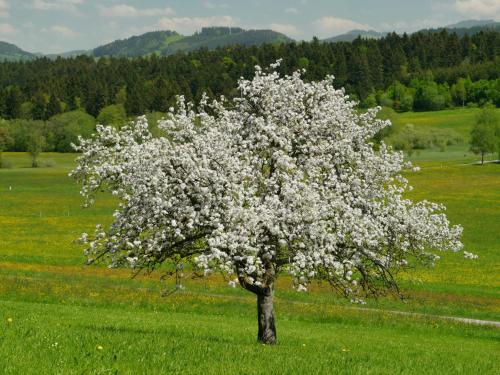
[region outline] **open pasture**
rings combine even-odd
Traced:
[[[228,287],[225,281],[217,277],[201,280],[185,279],[185,289],[162,298],[161,291],[173,287],[172,281],[159,282],[159,272],[131,279],[129,270],[109,270],[103,267],[86,267],[80,246],[74,242],[82,231],[91,231],[95,223],[108,223],[115,203],[112,198],[103,195],[94,207],[83,211],[77,185],[66,176],[74,163],[75,154],[44,154],[41,159],[50,159],[54,167],[31,169],[26,154],[3,154],[13,168],[0,170],[0,374],[64,374],[211,373],[245,374],[272,373],[421,374],[497,374],[500,369],[500,332],[498,328],[467,325],[434,317],[395,315],[392,310],[500,321],[500,164],[466,165],[478,159],[468,153],[466,145],[457,145],[444,151],[425,150],[412,156],[423,170],[407,175],[414,189],[410,197],[445,203],[451,222],[463,224],[465,249],[479,255],[479,260],[466,260],[462,254],[444,253],[435,268],[413,270],[401,276],[403,289],[408,298],[405,302],[388,297],[358,307],[332,294],[329,287],[313,284],[307,294],[294,292],[286,275],[280,278],[277,286],[276,305],[279,346],[267,347],[256,344],[255,300],[248,292]],[[458,132],[468,133],[459,124],[470,122],[454,118],[461,110],[439,112],[434,126],[450,124]],[[417,125],[429,123],[430,114],[403,114],[399,120]]]

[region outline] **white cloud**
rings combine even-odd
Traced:
[[[11,25],[7,23],[4,23],[0,24],[0,35],[9,35],[17,33],[17,29]]]
[[[84,0],[33,0],[29,6],[31,9],[47,11],[66,11],[77,12],[77,6],[83,4]]]
[[[356,22],[352,20],[346,19],[331,16],[327,16],[319,19],[313,22],[313,24],[318,31],[323,35],[320,36],[333,36],[341,34],[354,29],[373,29],[369,25]]]
[[[299,31],[294,25],[288,24],[273,23],[269,26],[272,30],[280,32],[289,36],[295,36],[299,34],[300,33]]]
[[[486,17],[493,18],[500,17],[500,0],[455,0],[453,7],[456,12],[466,15],[470,17]]]
[[[157,28],[170,30],[177,31],[181,33],[190,33],[197,30],[201,29],[202,27],[217,26],[233,26],[238,25],[239,19],[229,16],[215,16],[213,17],[164,17],[159,20],[157,24]]]
[[[228,7],[229,6],[225,3],[215,3],[208,1],[207,1],[203,4],[205,8],[210,9],[215,9],[219,8],[223,9]]]
[[[80,35],[79,33],[65,26],[59,25],[54,25],[49,29],[52,31],[57,34],[66,38],[72,38],[76,37]]]
[[[297,14],[295,15],[299,14],[299,10],[297,8],[291,7],[285,9],[285,13],[292,14]]]
[[[171,7],[159,8],[150,8],[140,9],[130,5],[124,4],[118,4],[108,7],[102,6],[98,6],[99,13],[101,16],[113,18],[129,18],[142,17],[165,16],[169,16],[175,14]]]
[[[7,1],[5,0],[0,0],[0,17],[3,18],[7,18],[10,16],[9,11],[9,5]]]

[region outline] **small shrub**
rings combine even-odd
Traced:
[[[43,167],[54,167],[56,166],[56,162],[52,159],[45,159],[42,164]]]
[[[0,158],[0,169],[9,169],[13,166],[11,161],[10,160],[6,160],[2,158]]]
[[[410,150],[420,150],[433,148],[437,147],[441,151],[445,151],[446,147],[463,142],[463,138],[455,131],[448,129],[427,128],[423,126],[417,127],[412,124],[406,124],[406,125],[394,132],[394,134],[390,135],[386,138],[386,142],[391,145],[397,150],[401,150],[411,155]]]

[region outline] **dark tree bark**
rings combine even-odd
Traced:
[[[268,279],[265,286],[258,286],[254,284],[250,284],[245,281],[245,278],[239,275],[238,278],[241,286],[245,289],[253,293],[257,296],[257,302],[258,334],[257,338],[260,343],[272,345],[277,343],[277,339],[274,314],[273,297],[273,293],[274,269],[272,269],[267,273]]]
[[[273,301],[273,293],[272,288],[266,288],[267,290],[263,293],[257,295],[258,326],[258,341],[264,344],[276,344],[277,338],[276,332],[274,312]]]

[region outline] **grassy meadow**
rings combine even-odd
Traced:
[[[500,321],[500,164],[474,165],[478,158],[469,152],[466,142],[477,109],[398,114],[394,121],[396,127],[406,123],[422,126],[451,128],[463,136],[464,142],[439,150],[422,150],[411,157],[423,170],[407,175],[414,187],[411,198],[426,199],[446,204],[450,221],[463,225],[466,250],[478,254],[480,259],[466,260],[462,254],[442,253],[439,263],[432,269],[416,269],[399,276],[407,299],[402,301],[389,297],[369,301],[365,306],[353,305],[331,293],[329,287],[313,284],[307,294],[292,291],[288,277],[279,278],[276,295],[277,325],[279,344],[273,347],[258,345],[255,300],[247,291],[229,288],[218,276],[200,280],[185,279],[185,289],[162,298],[162,291],[173,289],[173,280],[161,282],[159,273],[132,278],[129,270],[110,270],[102,266],[87,267],[80,246],[74,242],[83,231],[91,231],[96,223],[109,223],[115,200],[105,195],[90,209],[80,209],[79,186],[66,176],[74,164],[75,154],[42,154],[42,165],[52,165],[32,170],[28,154],[4,153],[12,168],[0,170],[0,374],[163,374],[172,373],[207,374],[305,374],[312,373],[373,374],[500,374],[500,330],[494,327],[470,325],[438,318],[434,315],[465,317]],[[432,314],[426,316],[393,314],[392,310]]]

